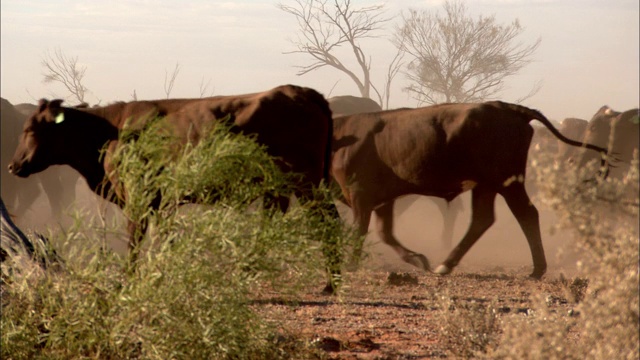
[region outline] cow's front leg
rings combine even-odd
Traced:
[[[392,200],[378,207],[374,210],[375,216],[375,227],[376,231],[384,242],[393,248],[403,261],[426,271],[431,271],[430,265],[428,259],[423,255],[410,250],[402,245],[393,234],[393,209],[394,201]]]

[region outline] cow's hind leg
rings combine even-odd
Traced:
[[[539,220],[539,214],[536,208],[531,202],[522,183],[514,183],[504,189],[499,193],[504,197],[507,204],[516,218],[526,237],[530,248],[534,265],[534,269],[530,276],[533,278],[540,279],[546,271],[547,267],[541,236]]]
[[[449,274],[462,258],[481,236],[495,221],[494,206],[496,192],[485,188],[477,187],[472,190],[472,216],[471,223],[465,235],[458,245],[454,248],[444,262],[436,268],[435,272],[442,275]]]
[[[390,201],[380,206],[374,210],[376,216],[375,229],[385,243],[392,247],[404,261],[412,265],[427,271],[431,271],[430,265],[428,259],[423,255],[410,250],[404,247],[393,234],[393,209],[394,201]]]

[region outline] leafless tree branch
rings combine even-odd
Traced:
[[[80,103],[84,103],[85,94],[89,91],[82,83],[86,70],[86,66],[80,66],[78,63],[78,57],[69,57],[64,54],[60,48],[56,48],[53,55],[48,50],[41,63],[45,69],[43,83],[59,83],[64,86],[67,90]]]
[[[204,80],[204,76],[203,76],[200,82],[199,89],[199,97],[201,98],[209,96],[213,96],[214,92],[215,92],[215,88],[214,88],[209,92],[208,90],[212,80],[210,77],[205,84]]]
[[[371,81],[371,59],[367,57],[361,45],[361,39],[376,37],[377,33],[390,18],[385,17],[383,4],[364,6],[357,8],[353,6],[351,0],[293,0],[291,5],[281,3],[276,6],[282,10],[294,16],[297,20],[298,26],[297,39],[291,41],[297,49],[284,54],[302,53],[307,54],[312,58],[311,62],[305,65],[297,66],[299,75],[303,75],[327,66],[331,67],[347,75],[357,85],[362,97],[370,98],[370,90],[373,88],[381,102],[390,96],[386,93],[391,89],[388,85],[394,78],[388,78],[384,88],[384,94],[378,93]],[[338,57],[337,53],[342,47],[346,47],[352,52],[357,65],[353,70]],[[386,76],[395,76],[398,72],[390,70]],[[398,60],[394,59],[390,68],[395,68]]]
[[[164,89],[166,96],[167,100],[169,98],[173,88],[175,84],[175,81],[180,70],[180,68],[179,63],[176,63],[175,67],[171,74],[169,76],[169,74],[165,69]]]
[[[459,0],[447,0],[443,6],[444,13],[410,10],[402,16],[402,24],[396,28],[395,43],[397,47],[407,53],[411,60],[407,65],[405,73],[411,84],[404,89],[420,103],[457,102],[469,102],[486,100],[498,95],[503,89],[505,79],[516,74],[525,66],[531,62],[530,58],[540,45],[540,38],[529,46],[515,41],[523,30],[517,19],[508,25],[497,24],[494,16],[487,17],[481,16],[475,19],[468,16],[464,3]],[[534,87],[532,92],[524,98],[532,96],[540,87]]]

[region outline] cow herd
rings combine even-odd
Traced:
[[[350,207],[357,227],[362,235],[366,234],[373,214],[375,231],[406,263],[443,275],[452,271],[471,247],[494,222],[494,200],[500,194],[517,220],[528,242],[534,265],[531,277],[541,278],[547,266],[541,238],[538,210],[531,202],[524,185],[528,152],[534,133],[531,121],[536,119],[557,142],[558,158],[581,165],[600,158],[605,172],[617,177],[628,168],[634,151],[638,150],[638,109],[619,113],[607,107],[601,108],[590,122],[567,118],[558,129],[541,113],[523,106],[498,101],[461,104],[442,104],[419,108],[409,108],[383,111],[373,100],[347,96],[326,99],[313,89],[289,85],[284,85],[261,93],[193,99],[120,102],[105,106],[89,107],[64,107],[61,100],[41,100],[27,118],[2,98],[3,151],[2,196],[12,212],[28,202],[19,198],[23,182],[5,183],[5,169],[17,177],[32,179],[55,165],[68,165],[84,178],[93,192],[120,206],[127,202],[126,195],[109,190],[119,188],[110,157],[119,145],[119,135],[125,125],[142,128],[151,118],[164,117],[173,132],[183,143],[199,141],[216,122],[229,121],[236,131],[253,135],[269,152],[283,171],[301,174],[293,192],[303,202],[317,196],[313,189],[323,182],[338,184],[342,201]],[[454,218],[459,211],[458,195],[471,190],[471,222],[465,235],[441,265],[433,269],[425,256],[407,249],[393,234],[393,212],[395,200],[404,195],[414,194],[441,198],[440,206],[446,223],[444,237],[451,236]],[[135,249],[146,229],[146,225],[129,220],[130,248]],[[270,200],[285,212],[290,198],[280,195]],[[77,179],[64,179],[58,175],[56,180],[67,188]],[[328,265],[333,276],[340,272],[339,265]],[[4,130],[10,126],[23,126],[23,132]],[[613,155],[616,161],[609,171],[607,159]],[[322,214],[339,216],[334,207]],[[324,291],[333,292],[336,285],[330,282]],[[8,151],[15,153],[12,159],[4,158]]]

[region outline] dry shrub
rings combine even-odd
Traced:
[[[582,355],[576,351],[575,336],[575,319],[565,314],[549,311],[543,295],[538,295],[534,297],[533,305],[537,310],[531,310],[524,314],[513,315],[503,319],[503,332],[497,348],[492,349],[486,354],[486,358],[491,359],[583,359]]]
[[[444,337],[444,345],[453,356],[460,358],[470,358],[483,355],[490,348],[496,345],[499,338],[500,332],[499,314],[495,305],[491,302],[466,301],[447,296],[443,296],[440,300],[441,311],[440,312],[441,333]]]
[[[576,247],[585,251],[586,257],[578,262],[579,278],[567,283],[569,291],[575,293],[575,300],[582,300],[575,309],[577,315],[550,313],[542,300],[536,309],[536,316],[505,324],[503,328],[504,334],[498,348],[490,355],[495,359],[637,359],[640,352],[639,332],[640,328],[638,253],[638,164],[636,159],[627,176],[622,179],[593,179],[593,166],[582,169],[562,168],[558,165],[548,166],[533,166],[540,191],[539,198],[547,205],[555,210],[559,218],[558,227],[572,229],[576,235]]]

